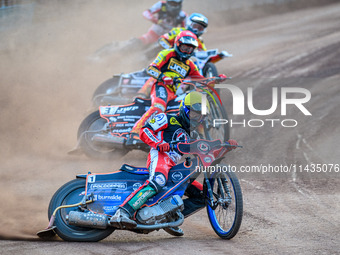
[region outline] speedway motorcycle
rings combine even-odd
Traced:
[[[68,154],[75,154],[84,153],[89,157],[100,159],[109,159],[115,154],[125,155],[128,151],[136,149],[140,150],[149,151],[150,147],[142,142],[127,146],[126,142],[130,135],[132,129],[135,124],[151,106],[151,100],[137,97],[131,104],[100,106],[98,110],[88,115],[82,122],[79,127],[77,137],[78,142],[75,148]],[[196,90],[206,95],[210,108],[210,112],[205,119],[203,126],[204,132],[201,132],[202,138],[209,140],[213,140],[217,139],[224,140],[229,140],[229,125],[225,124],[214,124],[214,119],[221,119],[228,120],[227,114],[218,95],[211,85],[207,85],[213,81],[219,81],[220,77],[213,77],[199,80],[181,80],[181,86],[188,86],[187,93],[191,91]],[[166,113],[171,114],[178,114],[180,103],[186,94],[184,93],[175,99],[169,102],[167,106]]]
[[[206,140],[197,140],[190,143],[182,143],[172,144],[171,148],[183,154],[190,154],[194,157],[187,157],[184,162],[170,168],[169,177],[166,185],[161,192],[149,200],[136,212],[134,220],[137,222],[137,226],[129,231],[146,234],[152,231],[166,228],[179,226],[185,221],[182,212],[184,208],[182,197],[188,185],[202,173],[204,174],[203,193],[208,217],[212,227],[217,235],[223,239],[232,239],[237,233],[241,224],[243,212],[243,204],[241,187],[235,174],[226,165],[218,165],[232,146],[228,143],[223,143],[219,140],[210,141]],[[118,171],[109,173],[91,173],[80,175],[57,190],[50,202],[48,210],[49,226],[36,234],[42,238],[52,237],[56,234],[65,241],[101,241],[117,229],[110,225],[110,219],[120,205],[132,192],[140,187],[148,178],[148,169],[124,164]]]
[[[100,105],[117,104],[126,104],[130,102],[132,98],[136,95],[138,91],[146,82],[150,77],[147,73],[145,69],[126,74],[119,74],[115,75],[111,78],[100,84],[93,94],[92,99],[93,105],[98,108]],[[218,76],[218,72],[215,63],[227,57],[231,57],[232,55],[225,51],[219,52],[218,49],[211,49],[213,50],[201,51],[196,51],[194,55],[191,58],[198,68],[200,72],[203,76],[208,78]]]

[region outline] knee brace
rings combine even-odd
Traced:
[[[149,185],[151,187],[158,193],[162,190],[165,185],[166,185],[167,179],[164,174],[160,173],[155,173],[155,175],[148,181],[150,182]]]

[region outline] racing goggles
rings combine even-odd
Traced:
[[[179,50],[183,53],[191,54],[194,50],[195,48],[194,46],[186,44],[182,44],[179,46]]]
[[[193,110],[189,112],[190,118],[190,122],[195,123],[200,123],[202,122],[204,117],[201,113],[201,111],[193,111]]]
[[[167,3],[168,5],[173,7],[177,7],[181,6],[181,2],[171,1],[167,1]]]
[[[184,104],[183,106],[186,114],[188,118],[189,116],[190,122],[197,123],[201,123],[204,117],[201,112],[201,104],[197,103],[195,104],[194,104],[190,107],[189,107]]]
[[[192,29],[199,32],[203,32],[205,29],[206,28],[202,25],[198,23],[193,22],[190,26],[191,26]]]

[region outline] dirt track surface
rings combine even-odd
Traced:
[[[134,71],[146,67],[139,64],[141,60],[132,58],[119,62],[91,63],[86,57],[102,45],[113,40],[126,40],[147,30],[149,23],[142,21],[141,12],[154,1],[136,1],[135,5],[117,4],[103,0],[101,5],[73,5],[67,10],[65,3],[58,6],[42,4],[37,6],[32,26],[24,26],[1,37],[0,66],[0,132],[0,158],[1,162],[0,183],[0,254],[114,254],[150,254],[209,254],[339,254],[340,216],[339,173],[293,172],[280,174],[238,173],[244,197],[244,217],[240,231],[234,239],[227,241],[219,239],[212,230],[204,210],[188,218],[183,225],[185,237],[175,238],[162,231],[141,235],[118,231],[99,243],[67,243],[58,239],[49,242],[39,240],[34,234],[48,225],[47,209],[50,198],[61,185],[74,178],[77,173],[113,171],[124,162],[139,165],[145,165],[146,154],[138,151],[131,152],[122,158],[114,158],[110,161],[91,160],[83,156],[71,156],[66,153],[76,145],[76,134],[79,124],[91,109],[90,97],[95,88],[114,73]],[[279,109],[271,115],[272,119],[297,119],[298,125],[293,128],[285,128],[280,125],[271,128],[268,124],[260,128],[234,126],[231,136],[245,147],[229,154],[225,162],[237,167],[265,164],[278,166],[296,164],[304,167],[312,163],[339,164],[340,122],[340,31],[340,3],[269,15],[250,21],[238,21],[229,26],[223,16],[223,9],[212,19],[205,41],[209,48],[225,49],[232,53],[234,57],[216,64],[220,73],[225,73],[233,77],[232,83],[240,87],[245,94],[248,87],[254,87],[254,108],[269,109],[271,102],[271,87],[299,87],[308,89],[313,97],[305,106],[313,115],[305,117],[297,107],[289,106],[287,116],[281,116]],[[237,121],[266,118],[248,114],[241,117],[232,115],[232,102],[226,93],[224,102],[231,118]],[[116,23],[122,18],[120,8],[124,9],[131,18],[127,20],[124,29]],[[187,7],[188,12],[195,11],[204,13],[209,17],[214,15],[213,8],[204,9]]]

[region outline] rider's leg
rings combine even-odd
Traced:
[[[132,219],[135,213],[147,200],[155,195],[162,190],[165,185],[167,181],[169,169],[175,165],[175,164],[169,157],[166,153],[161,153],[154,149],[151,149],[150,153],[149,153],[147,166],[149,169],[150,175],[148,180],[137,190],[130,194],[117,211],[110,221],[111,225],[120,229],[123,225],[127,228],[132,228],[136,227],[137,223]]]
[[[149,98],[150,96],[152,87],[156,80],[154,79],[156,78],[150,77],[145,83],[142,87],[137,93],[137,97],[138,95],[143,97],[144,98]]]
[[[130,138],[127,140],[126,145],[130,145],[134,144],[134,140],[139,138],[139,134],[140,130],[146,123],[149,119],[151,119],[154,115],[165,112],[168,101],[169,101],[175,97],[175,93],[173,91],[166,87],[161,83],[155,83],[152,88],[151,93],[151,106],[147,112],[143,115],[139,121],[137,121],[131,131]]]
[[[205,205],[204,198],[202,193],[203,189],[203,185],[197,181],[195,179],[188,187],[185,193],[185,194],[189,197],[183,200],[184,204],[184,209],[182,212],[185,218],[193,214],[199,210],[205,207]],[[181,228],[177,227],[173,227],[169,228],[165,228],[164,230],[168,233],[174,236],[183,236],[184,234],[183,230]]]
[[[145,45],[150,44],[156,42],[157,42],[158,38],[162,35],[166,33],[167,31],[165,30],[160,26],[156,24],[155,25],[154,23],[148,31],[148,32],[143,35],[137,39],[141,40],[144,44]]]
[[[184,208],[183,212],[182,212],[185,217],[189,217],[191,215],[195,213],[199,210],[205,207],[205,203],[203,195],[203,185],[197,181],[195,180],[190,184],[186,190],[185,195],[189,197],[183,200],[184,204]]]

